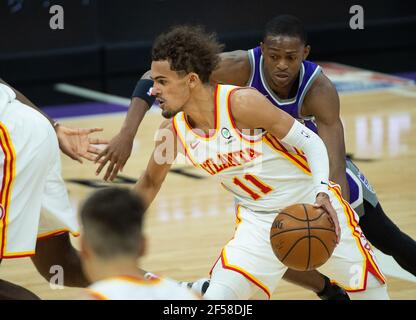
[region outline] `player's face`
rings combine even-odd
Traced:
[[[292,84],[298,75],[301,67],[302,61],[306,59],[310,51],[310,47],[305,45],[299,38],[287,36],[268,36],[262,44],[261,46],[264,62],[264,72],[266,73],[268,80],[272,82],[270,86],[278,88],[286,87]]]
[[[166,118],[173,118],[178,112],[182,111],[183,107],[189,99],[190,95],[190,90],[188,84],[188,75],[184,75],[170,69],[170,65],[168,61],[153,61],[151,65],[151,77],[154,81],[152,92],[159,102],[162,110],[162,115]]]

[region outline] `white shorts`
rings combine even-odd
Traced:
[[[0,86],[0,94],[4,95],[0,102],[0,181],[1,185],[0,202],[0,259],[20,257],[34,255],[37,239],[55,235],[65,232],[70,232],[74,235],[78,235],[79,228],[75,213],[72,209],[64,182],[61,175],[60,153],[57,138],[53,128],[45,117],[35,110],[21,103],[17,100],[5,101],[4,97],[5,91],[4,86]]]
[[[252,282],[251,289],[243,299],[265,297],[269,299],[287,269],[276,257],[272,250],[269,237],[271,225],[277,213],[263,212],[255,212],[238,205],[237,210],[237,225],[234,237],[223,249],[211,272],[211,284],[217,283],[227,287],[235,292],[239,292],[239,285],[235,279]],[[385,284],[385,279],[378,266],[371,248],[358,224],[358,216],[342,197],[338,186],[331,185],[331,202],[338,215],[341,231],[341,239],[330,259],[318,270],[349,292],[365,291],[368,272],[372,273],[381,283]],[[240,273],[244,278],[227,277],[224,272],[217,271],[227,269]],[[302,203],[314,203],[314,198],[312,194],[310,199],[304,199]],[[246,284],[241,287],[247,288]]]

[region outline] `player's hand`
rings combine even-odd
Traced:
[[[100,153],[102,150],[92,145],[104,144],[108,144],[108,140],[97,138],[90,138],[89,135],[95,132],[100,132],[104,130],[101,128],[77,128],[75,129],[66,127],[60,124],[58,124],[55,128],[56,133],[61,151],[72,159],[77,161],[83,164],[82,158],[92,161],[95,161],[96,155]]]
[[[339,244],[341,232],[338,219],[337,214],[335,210],[332,206],[329,197],[326,193],[320,192],[316,197],[316,198],[315,202],[313,206],[316,208],[321,208],[325,210],[329,215],[334,223],[336,236],[337,236],[337,244]]]
[[[106,165],[109,162],[106,172],[103,178],[106,182],[107,180],[113,181],[116,177],[119,171],[122,171],[124,166],[131,154],[134,139],[126,135],[119,133],[113,138],[105,149],[101,151],[95,159],[95,163],[100,162],[100,164],[96,171],[96,175],[98,175]]]

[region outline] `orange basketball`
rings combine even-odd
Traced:
[[[283,264],[292,269],[302,271],[306,271],[316,269],[325,263],[331,257],[336,245],[336,239],[335,226],[332,220],[325,210],[319,208],[315,208],[309,204],[295,204],[284,209],[277,215],[272,225],[270,232],[270,239],[273,251],[277,257]]]

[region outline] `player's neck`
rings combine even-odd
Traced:
[[[202,85],[194,89],[191,97],[186,105],[183,110],[186,116],[189,123],[194,129],[198,128],[207,132],[211,129],[215,129],[215,116],[214,112],[215,106],[215,87],[208,85]]]
[[[129,276],[145,280],[144,279],[143,274],[137,266],[137,262],[135,259],[127,258],[117,258],[109,260],[97,260],[90,264],[90,270],[89,274],[91,282],[96,282],[102,280],[115,277],[125,276]]]

